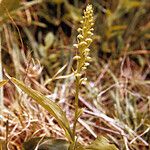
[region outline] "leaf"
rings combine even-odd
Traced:
[[[0,81],[0,87],[1,87],[7,83],[9,81],[7,80],[2,80],[4,81]]]
[[[87,150],[118,150],[118,149],[114,144],[110,144],[109,142],[105,137],[101,136],[99,137],[89,145],[86,149]]]
[[[52,101],[48,98],[39,92],[35,90],[31,89],[33,88],[28,87],[20,81],[14,78],[11,78],[11,81],[16,85],[23,91],[26,93],[39,104],[43,107],[53,116],[54,116],[57,121],[61,127],[65,130],[66,138],[68,138],[69,141],[72,141],[72,133],[70,128],[68,118],[67,120],[65,112],[61,109],[59,105],[58,105],[54,102]]]
[[[0,16],[2,16],[9,12],[13,11],[18,8],[19,8],[20,4],[20,0],[2,0],[0,3]]]
[[[61,150],[59,149],[64,150],[68,150],[70,143],[65,140],[59,139],[55,139],[47,137],[42,138],[40,137],[36,137],[38,138],[33,138],[23,143],[23,150],[35,150],[36,147],[38,147],[38,150]]]

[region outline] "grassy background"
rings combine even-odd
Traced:
[[[91,52],[92,62],[88,69],[86,76],[88,79],[87,83],[80,90],[80,107],[84,108],[84,113],[79,120],[77,132],[79,136],[78,140],[85,145],[98,136],[103,135],[112,141],[120,149],[142,150],[149,149],[148,144],[150,141],[150,91],[150,20],[150,5],[149,0],[88,0],[51,0],[31,1],[21,0],[20,4],[16,0],[16,4],[3,0],[0,4],[0,16],[0,23],[2,54],[2,61],[4,78],[11,76],[15,77],[23,81],[27,85],[51,98],[61,106],[72,124],[74,108],[73,106],[74,98],[74,78],[66,76],[72,73],[72,66],[74,66],[72,59],[75,54],[75,50],[72,45],[76,43],[77,29],[80,25],[80,20],[82,16],[82,12],[88,3],[93,4],[95,16],[94,37],[94,41],[91,47]],[[7,83],[4,87],[4,103],[5,107],[1,116],[0,124],[0,139],[8,141],[8,149],[20,149],[22,143],[29,138],[39,136],[51,136],[57,138],[63,138],[63,132],[54,119],[42,108],[38,105],[30,98],[10,83]]]

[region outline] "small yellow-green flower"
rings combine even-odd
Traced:
[[[93,40],[92,41],[93,31],[94,29],[92,28],[94,24],[93,14],[93,10],[92,5],[88,5],[86,8],[85,12],[84,10],[83,20],[81,22],[81,28],[78,28],[79,35],[77,37],[77,44],[74,44],[74,46],[77,50],[77,54],[74,58],[76,61],[77,59],[77,68],[75,72],[75,75],[76,77],[80,75],[78,74],[82,74],[82,71],[86,70],[87,66],[89,66],[89,62],[91,61],[91,57],[89,55],[90,50],[89,47]]]
[[[90,60],[91,62],[91,58],[89,55],[90,51],[89,47],[92,42],[93,31],[94,29],[92,28],[94,24],[93,15],[93,10],[92,5],[88,5],[86,8],[86,10],[84,12],[83,18],[81,22],[81,28],[78,28],[79,35],[77,37],[77,44],[74,44],[74,48],[75,47],[77,51],[77,55],[73,59],[77,61],[77,67],[75,71],[74,71],[76,87],[75,102],[75,113],[73,129],[73,139],[76,144],[76,127],[77,121],[80,116],[82,113],[82,109],[79,109],[79,104],[78,106],[79,100],[79,91],[80,85],[86,82],[87,78],[83,77],[85,78],[82,77],[83,73],[89,65]],[[73,149],[76,149],[76,145],[75,146],[74,144]]]

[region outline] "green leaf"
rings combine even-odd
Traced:
[[[1,87],[7,83],[9,81],[7,80],[2,80],[4,81],[0,81],[0,87]]]
[[[105,137],[101,136],[99,137],[89,145],[86,149],[87,150],[118,150],[118,149],[114,144],[110,144],[109,142]]]
[[[38,150],[61,150],[59,149],[64,150],[68,150],[70,143],[65,140],[59,139],[55,139],[47,137],[43,138],[39,137],[35,138],[33,138],[23,143],[23,150],[35,150],[36,147],[38,147]]]
[[[61,108],[61,107],[54,102],[52,101],[48,98],[44,96],[44,95],[37,91],[32,89],[33,88],[28,87],[20,81],[14,78],[11,78],[11,81],[16,85],[23,91],[26,93],[39,104],[43,107],[53,116],[54,116],[57,121],[61,127],[65,130],[66,138],[68,138],[69,141],[72,141],[72,134],[69,124],[69,122],[64,111]]]
[[[8,13],[9,12],[10,14],[10,12],[15,10],[15,9],[19,8],[20,4],[20,0],[2,0],[0,3],[0,17]]]

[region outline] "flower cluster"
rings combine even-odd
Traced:
[[[91,57],[89,55],[90,50],[89,47],[92,42],[93,31],[94,29],[92,28],[94,24],[93,14],[93,10],[92,5],[89,5],[86,7],[86,11],[85,9],[83,19],[81,22],[81,26],[82,24],[81,28],[78,28],[79,35],[77,37],[77,44],[74,44],[74,45],[77,49],[77,54],[74,58],[74,60],[77,60],[77,68],[75,74],[76,77],[83,75],[80,73],[85,70],[86,70],[87,66],[89,66],[89,62],[91,61]]]

